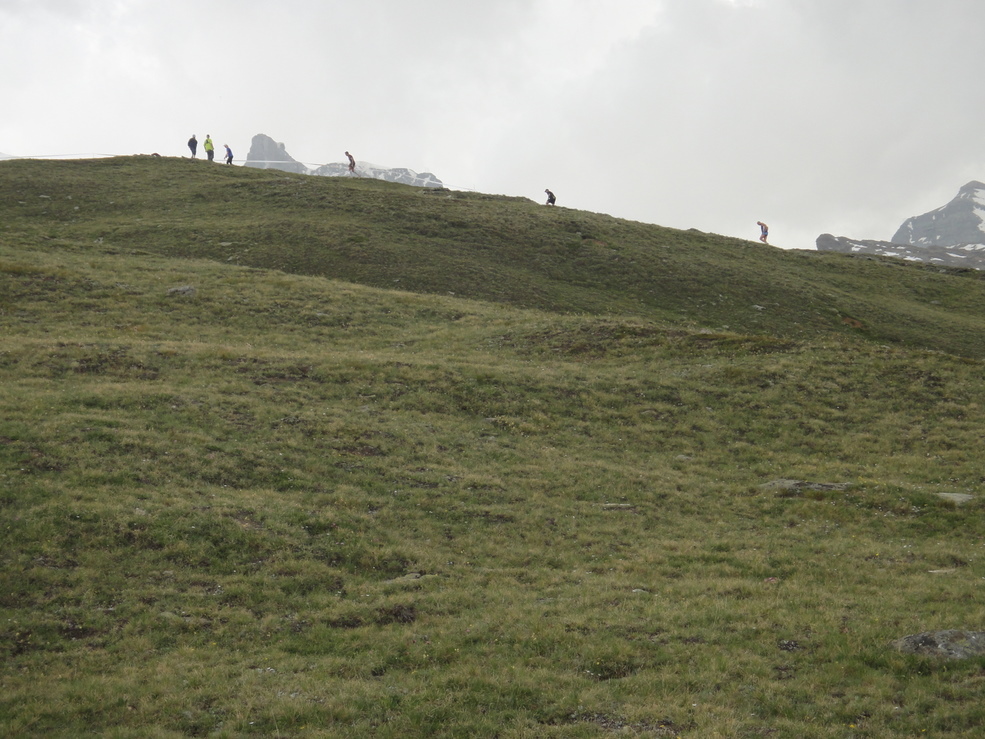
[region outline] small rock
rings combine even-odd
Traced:
[[[835,483],[813,482],[789,479],[778,479],[762,485],[761,488],[767,490],[775,490],[788,493],[804,490],[825,491],[836,491],[845,490],[851,487],[851,483]]]
[[[435,575],[417,572],[412,572],[399,577],[386,581],[385,584],[392,584],[412,582],[415,581],[432,579],[438,576]]]
[[[167,295],[181,295],[191,297],[195,295],[197,291],[192,285],[185,285],[183,286],[168,288]]]
[[[938,497],[953,502],[958,505],[968,502],[974,499],[974,496],[969,494],[953,493],[937,493]]]
[[[903,653],[934,657],[941,657],[949,659],[966,659],[985,655],[985,632],[980,632],[960,630],[940,630],[920,633],[903,637],[893,642],[893,647]]]

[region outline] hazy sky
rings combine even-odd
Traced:
[[[188,154],[185,142],[192,133],[229,145],[244,159],[254,133],[266,133],[305,163],[341,162],[347,149],[360,161],[431,172],[451,187],[543,199],[549,186],[564,205],[652,223],[757,239],[757,219],[770,223],[773,244],[809,250],[823,231],[856,238],[889,239],[904,219],[944,204],[970,179],[985,179],[982,144],[985,0],[370,0],[0,0],[0,152],[13,155]]]

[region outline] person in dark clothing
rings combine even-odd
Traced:
[[[193,134],[189,140],[187,144],[191,152],[192,159],[196,157],[198,143],[195,135]]]
[[[545,193],[548,195],[546,204],[551,206],[555,205],[556,201],[556,197],[550,189],[545,189]]]
[[[355,172],[356,163],[352,155],[346,150],[345,154],[349,161],[348,170],[350,173],[354,174]]]
[[[231,149],[228,144],[224,145],[226,156],[225,160],[228,165],[231,165],[233,161],[233,153]]]

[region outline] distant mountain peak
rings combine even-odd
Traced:
[[[900,244],[927,246],[953,246],[985,243],[985,184],[978,181],[972,181],[961,187],[955,198],[945,205],[927,213],[907,219],[896,232],[892,238],[892,242]]]
[[[910,261],[919,261],[954,267],[964,267],[985,270],[985,182],[971,181],[960,188],[956,197],[947,204],[927,213],[907,219],[894,234],[891,242],[854,239],[823,234],[816,241],[817,250],[895,257]]]

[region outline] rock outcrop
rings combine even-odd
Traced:
[[[246,159],[245,166],[249,167],[275,169],[297,173],[308,173],[308,168],[288,154],[284,144],[276,142],[271,138],[263,134],[258,134],[253,137],[250,149]]]
[[[903,637],[893,642],[893,646],[900,652],[922,656],[939,657],[950,659],[966,659],[985,655],[985,632],[958,630],[944,630],[925,632]]]

